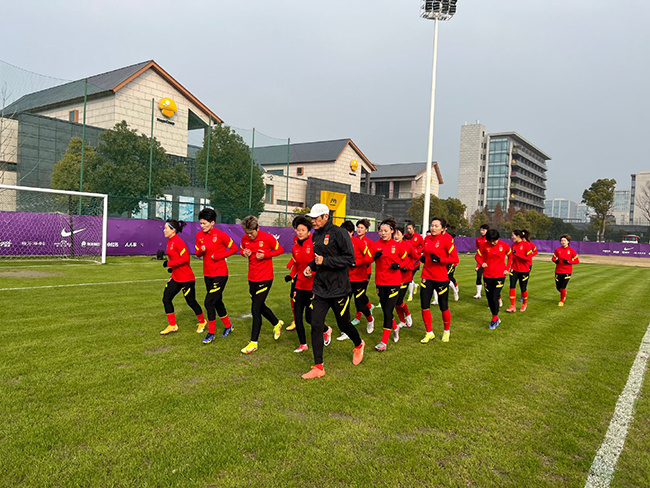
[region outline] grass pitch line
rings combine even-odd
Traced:
[[[0,291],[29,290],[40,289],[59,288],[68,287],[87,286],[110,285],[126,284],[141,283],[163,281],[167,281],[169,278],[164,278],[162,279],[136,280],[125,281],[107,282],[86,283],[68,284],[50,285],[36,286],[24,287],[4,288],[0,288]]]
[[[622,451],[629,426],[633,419],[634,407],[642,386],[648,360],[650,356],[650,324],[643,338],[638,352],[630,372],[627,383],[617,402],[615,411],[602,444],[593,461],[585,487],[589,488],[602,487],[609,487],[613,477],[617,461]]]

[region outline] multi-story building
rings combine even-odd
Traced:
[[[648,219],[648,210],[650,210],[650,171],[641,171],[636,174],[631,175],[630,201],[629,212],[629,224],[634,225],[648,225],[650,222]]]
[[[624,190],[616,190],[614,196],[614,202],[613,206],[611,210],[611,214],[615,219],[617,225],[625,225],[629,223],[630,203],[630,191]]]
[[[577,218],[577,203],[568,199],[559,198],[555,199],[544,200],[545,207],[544,214],[552,218],[559,218],[566,221],[575,221]]]
[[[577,210],[576,214],[577,222],[581,222],[584,223],[589,222],[591,215],[591,211],[587,205],[583,203],[579,203],[577,206]]]
[[[515,132],[487,133],[484,125],[478,123],[461,126],[458,197],[467,207],[468,218],[476,211],[486,207],[493,211],[499,204],[504,212],[511,206],[518,210],[534,209],[540,213],[544,212],[547,167],[546,163],[551,157]]]

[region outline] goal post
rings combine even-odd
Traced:
[[[104,194],[61,190],[0,184],[0,261],[22,259],[70,259],[103,263],[106,263],[108,195]]]

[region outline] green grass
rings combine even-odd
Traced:
[[[462,299],[452,304],[452,342],[420,345],[423,330],[418,296],[409,305],[416,323],[381,355],[373,350],[381,335],[379,327],[371,337],[361,331],[368,345],[364,361],[356,368],[351,363],[352,342],[333,342],[325,351],[326,377],[305,382],[300,377],[314,361],[311,351],[298,355],[296,332],[286,332],[274,342],[270,324],[264,323],[258,352],[245,357],[239,351],[249,340],[251,318],[242,318],[250,309],[244,259],[229,258],[231,274],[224,298],[236,331],[206,347],[195,330],[196,319],[179,295],[175,302],[180,332],[164,337],[157,333],[167,325],[161,301],[166,272],[150,258],[112,258],[105,266],[26,263],[0,265],[1,288],[0,367],[0,485],[5,486],[382,486],[583,486],[594,457],[602,441],[650,318],[647,302],[650,269],[589,265],[576,266],[565,308],[558,308],[551,263],[536,262],[531,278],[528,312],[502,315],[502,326],[488,331],[490,315],[485,298],[474,301],[473,257],[463,255],[457,273]],[[646,379],[614,481],[614,486],[649,486],[650,480],[649,386]],[[268,303],[287,324],[291,321],[287,285],[282,281],[284,258],[276,259],[276,278]],[[5,288],[92,283],[99,285],[9,291]],[[441,320],[437,308],[432,308],[436,335],[441,335]],[[200,302],[205,294],[201,277],[196,284]],[[200,261],[191,261],[199,277]]]

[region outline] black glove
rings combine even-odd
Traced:
[[[426,261],[426,259],[424,255],[423,254],[420,258],[420,262],[424,264]]]
[[[431,261],[435,263],[439,263],[441,258],[434,254],[431,254],[430,257],[431,257]]]
[[[164,260],[162,264],[162,265],[164,268],[168,267],[168,260]]]
[[[402,266],[401,271],[405,273],[409,271],[407,267],[403,267]]]
[[[291,275],[286,275],[284,278],[285,282],[289,282],[292,281],[293,277],[292,279]]]
[[[516,254],[516,250],[513,249],[512,252],[513,256],[514,255]]]
[[[399,264],[397,263],[391,263],[390,268],[391,269],[395,270],[399,270],[400,268]]]
[[[572,264],[568,261],[570,260],[564,259],[563,258],[562,262],[567,265]]]
[[[169,274],[170,272],[170,275],[173,271],[172,268],[167,268]]]
[[[374,259],[375,261],[380,258],[383,254],[383,251],[381,250],[377,250],[379,251],[376,251],[373,257],[373,261]]]

